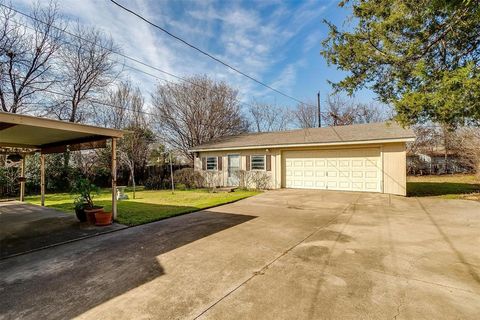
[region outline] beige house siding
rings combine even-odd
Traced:
[[[405,143],[396,143],[394,144],[385,144],[382,149],[383,149],[383,159],[384,193],[394,194],[406,196],[406,150]]]
[[[280,186],[280,182],[276,180],[280,177],[277,173],[278,169],[276,155],[277,157],[277,150],[263,149],[253,149],[251,150],[239,150],[219,151],[197,152],[198,157],[195,158],[194,162],[194,166],[195,170],[202,171],[202,157],[222,157],[222,170],[217,172],[221,186],[227,186],[228,170],[228,155],[240,155],[240,170],[247,170],[247,156],[258,155],[271,155],[271,171],[261,170],[271,177],[270,189],[279,188]]]
[[[211,156],[222,157],[222,170],[217,172],[220,185],[227,186],[228,164],[228,154],[236,154],[240,155],[241,170],[247,170],[246,160],[248,155],[271,155],[271,171],[266,172],[271,178],[271,188],[274,189],[285,187],[285,170],[284,155],[285,151],[336,150],[340,149],[344,151],[349,149],[374,148],[379,148],[381,152],[381,163],[383,175],[382,189],[384,193],[406,195],[406,162],[405,141],[398,143],[372,144],[359,144],[346,146],[310,147],[281,148],[263,149],[216,151],[205,151],[196,152],[194,163],[195,170],[202,171],[202,158]]]

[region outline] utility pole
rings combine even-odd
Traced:
[[[318,116],[318,126],[320,129],[321,125],[321,114],[320,97],[320,90],[317,94],[317,100]]]

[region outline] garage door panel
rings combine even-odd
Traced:
[[[350,165],[350,161],[348,160],[340,160],[339,162],[339,166],[342,167],[349,167]]]
[[[355,178],[363,178],[363,172],[361,171],[352,171],[352,177]]]
[[[323,171],[316,171],[315,174],[316,177],[325,177],[325,172]]]
[[[325,167],[326,162],[324,161],[326,160],[316,160],[315,162],[315,166],[318,167]]]
[[[376,148],[357,149],[328,150],[306,151],[290,151],[284,152],[286,171],[285,186],[292,188],[307,188],[360,191],[381,192],[381,166],[380,150]]]
[[[337,172],[335,171],[327,171],[327,177],[337,177]]]
[[[376,178],[377,176],[377,172],[375,171],[366,171],[365,174],[365,178]]]
[[[340,171],[339,173],[339,177],[348,177],[350,176],[350,172],[348,171]]]

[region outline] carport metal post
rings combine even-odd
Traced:
[[[116,188],[116,141],[117,139],[112,137],[111,145],[112,151],[111,149],[112,154],[111,157],[112,157],[111,162],[112,190],[112,211],[113,219],[116,220],[117,216],[117,209]]]
[[[41,206],[45,206],[45,154],[41,154],[40,157],[40,178],[41,196]]]

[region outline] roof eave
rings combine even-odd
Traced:
[[[12,113],[0,112],[0,122],[15,125],[25,125],[34,127],[47,128],[76,132],[113,138],[120,138],[124,136],[125,131],[117,129],[105,128],[82,124],[68,122],[46,118],[34,117],[34,116],[14,114]]]
[[[401,137],[403,138],[381,139],[364,140],[352,141],[341,141],[318,143],[289,144],[263,145],[246,146],[234,147],[214,147],[206,148],[190,149],[189,152],[205,152],[214,151],[237,150],[266,149],[274,148],[279,149],[283,148],[304,147],[309,147],[336,146],[347,145],[370,144],[382,144],[386,143],[407,142],[413,142],[415,139],[415,137]]]

